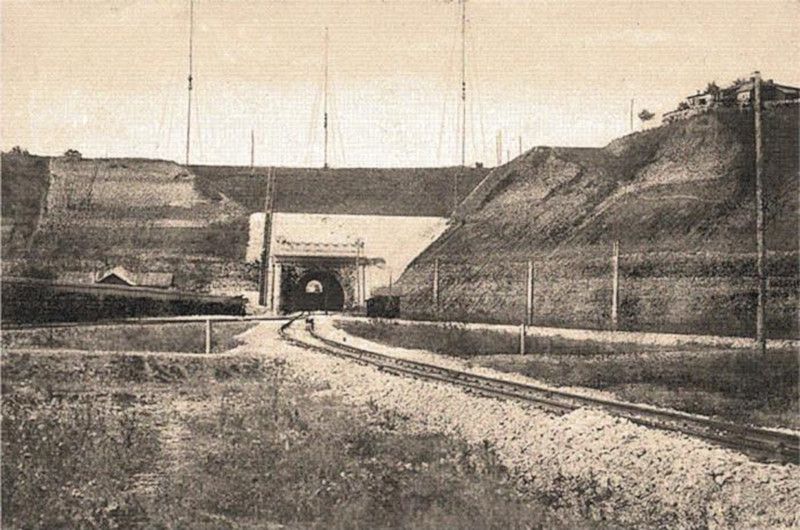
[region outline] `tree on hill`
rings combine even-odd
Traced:
[[[744,85],[749,82],[749,79],[745,78],[737,78],[731,83],[731,87],[729,88],[735,89],[740,87]]]
[[[716,101],[719,97],[721,91],[718,85],[713,81],[708,83],[705,92],[713,96]]]
[[[64,157],[71,160],[80,160],[82,157],[82,155],[78,150],[74,149],[69,149],[64,153]]]
[[[681,101],[678,105],[677,109],[681,111],[683,110],[687,110],[690,108],[689,104],[685,101]]]
[[[29,155],[29,153],[27,149],[22,149],[19,145],[15,145],[10,151],[10,154],[17,156],[25,156]]]
[[[654,118],[655,114],[646,109],[642,109],[642,110],[638,115],[639,118],[643,123],[648,121]]]

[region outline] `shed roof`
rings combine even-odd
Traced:
[[[150,287],[171,287],[173,282],[173,274],[161,272],[146,272],[142,273],[136,272],[131,272],[121,266],[117,266],[107,271],[98,277],[96,283],[102,283],[106,280],[114,276],[131,286]]]

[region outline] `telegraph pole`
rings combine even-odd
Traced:
[[[613,243],[612,252],[612,288],[611,319],[611,327],[613,331],[617,331],[618,327],[619,286],[619,241],[615,240]]]
[[[190,162],[190,142],[191,120],[192,94],[193,68],[193,0],[190,0],[189,41],[188,66],[188,85],[187,118],[186,136],[185,157],[185,164],[188,166]]]
[[[461,167],[466,168],[466,0],[460,0],[461,6]],[[454,215],[458,206],[459,176],[458,172],[454,173],[453,188],[453,211]]]
[[[496,137],[496,150],[497,166],[502,166],[502,131],[498,130]]]
[[[328,67],[329,45],[328,27],[326,25],[325,30],[324,62],[324,114],[323,118],[324,136],[324,161],[323,168],[329,168],[328,159],[328,146],[329,142],[328,123]]]
[[[251,141],[250,160],[250,165],[251,173],[253,172],[254,166],[254,131],[252,128],[250,137]]]
[[[462,39],[461,46],[462,57],[461,66],[461,95],[462,111],[461,119],[462,123],[461,138],[461,163],[462,167],[466,166],[465,150],[466,146],[466,0],[461,0],[462,11],[461,14],[461,35]]]
[[[264,223],[261,258],[259,280],[259,305],[266,306],[273,298],[270,291],[275,289],[274,285],[270,286],[270,282],[267,276],[268,268],[268,264],[271,254],[271,241],[272,227],[274,212],[274,203],[276,184],[274,168],[269,168],[267,175],[267,184],[265,196],[264,211]]]
[[[633,132],[634,128],[634,100],[633,97],[630,101],[630,115],[629,119],[630,121],[629,125],[630,129],[630,132]]]
[[[760,72],[756,71],[753,75],[754,103],[755,160],[756,182],[756,231],[757,253],[758,297],[756,320],[756,340],[761,354],[766,354],[767,342],[765,326],[766,284],[767,279],[765,267],[767,258],[766,254],[764,216],[763,172],[764,168],[762,128],[762,99],[761,94],[762,84]]]

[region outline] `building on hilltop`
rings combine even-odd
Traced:
[[[750,107],[754,96],[754,82],[750,80],[738,80],[728,87],[719,90],[714,84],[710,84],[711,90],[699,91],[695,94],[689,96],[679,105],[678,109],[665,113],[662,119],[662,123],[670,123],[677,120],[681,120],[720,107],[731,107],[743,109]],[[800,88],[779,84],[770,79],[762,82],[762,101],[766,104],[796,103],[800,101]]]

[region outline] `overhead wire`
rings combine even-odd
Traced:
[[[331,92],[330,96],[331,100],[331,117],[335,116],[337,119],[333,120],[333,132],[332,139],[334,142],[334,148],[338,147],[341,156],[340,163],[342,166],[346,165],[346,160],[344,142],[340,122],[342,121],[338,98],[338,93],[335,89],[335,84],[331,81]],[[333,151],[335,154],[335,149]]]
[[[469,62],[472,78],[471,85],[473,88],[473,112],[477,103],[481,138],[481,158],[485,157],[486,153],[486,141],[484,121],[484,111],[482,101],[482,97],[480,79],[477,66],[475,65],[476,61],[474,60]],[[477,57],[475,39],[473,38],[470,42],[470,50],[473,57]]]

